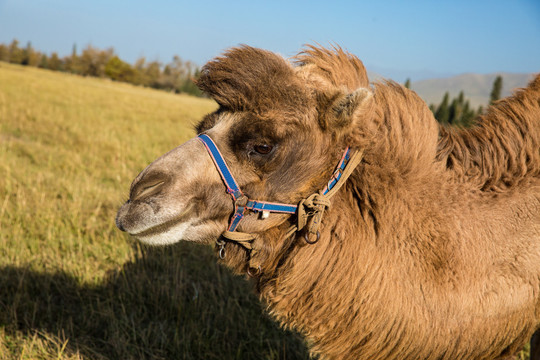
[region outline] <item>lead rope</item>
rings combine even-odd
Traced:
[[[296,233],[306,228],[304,235],[305,241],[310,244],[314,244],[319,240],[320,236],[319,228],[325,211],[331,204],[330,200],[342,186],[360,163],[363,157],[363,151],[361,150],[354,153],[349,160],[338,181],[326,193],[322,190],[307,197],[299,202],[297,214],[297,224],[289,227],[283,239],[288,239]],[[226,230],[221,236],[230,241],[237,243],[249,251],[248,271],[248,275],[253,276],[259,275],[261,271],[261,266],[254,260],[257,250],[253,246],[253,242],[258,235],[243,232]],[[225,246],[226,242],[221,238],[215,243],[219,246],[219,254],[222,259],[225,257]],[[315,236],[315,240],[311,240],[311,236]]]

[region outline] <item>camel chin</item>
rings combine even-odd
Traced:
[[[117,223],[135,239],[146,245],[159,246],[171,245],[183,241],[205,244],[212,244],[220,235],[223,231],[223,223],[213,220],[195,218],[191,216],[192,207],[188,206],[184,211],[168,220],[163,221],[153,225],[147,225],[142,228],[140,223],[136,223],[134,228],[124,227],[122,223],[123,216],[117,217]]]
[[[177,224],[162,230],[158,232],[153,232],[152,228],[148,230],[139,233],[131,234],[130,235],[139,241],[145,244],[158,246],[167,245],[173,244],[185,239],[186,234],[191,225],[191,222],[185,222],[183,223]]]
[[[189,236],[191,224],[196,221],[192,217],[192,205],[184,206],[181,204],[176,204],[175,206],[162,204],[162,206],[150,205],[146,203],[139,203],[128,201],[119,209],[116,219],[116,223],[119,228],[127,232],[134,238],[143,243],[156,246],[173,244],[185,239]]]

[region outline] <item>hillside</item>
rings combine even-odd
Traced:
[[[500,74],[488,74],[484,75],[478,74],[464,74],[448,78],[432,79],[412,82],[411,89],[415,91],[429,104],[439,104],[447,90],[450,94],[450,98],[454,98],[463,90],[466,98],[469,99],[471,105],[476,108],[481,105],[486,106],[489,102],[489,98],[493,83],[497,75],[503,76],[503,84],[502,97],[510,95],[513,89],[526,86],[529,81],[533,79],[533,74],[498,73]]]

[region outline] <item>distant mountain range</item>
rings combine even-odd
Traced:
[[[456,97],[463,89],[465,97],[470,101],[471,106],[476,107],[481,105],[485,106],[488,104],[494,81],[497,75],[501,75],[503,79],[502,97],[510,96],[516,88],[525,87],[535,74],[515,73],[496,73],[494,74],[466,74],[445,78],[431,79],[412,82],[411,88],[429,104],[439,104],[447,90],[450,94],[450,99]]]

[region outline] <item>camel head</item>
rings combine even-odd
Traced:
[[[213,140],[243,193],[250,199],[287,204],[296,204],[305,197],[323,188],[330,178],[345,148],[350,145],[353,149],[363,146],[360,139],[368,137],[369,127],[366,114],[371,107],[372,95],[363,66],[359,60],[339,49],[329,50],[311,47],[296,57],[296,64],[292,64],[278,55],[264,50],[243,46],[232,49],[204,66],[197,85],[218,103],[219,109],[202,119],[196,129],[199,134],[205,134]],[[212,244],[228,227],[235,205],[223,182],[222,178],[203,142],[194,138],[158,158],[139,174],[132,183],[128,201],[119,209],[116,221],[118,227],[145,243],[157,245],[168,244],[183,240]],[[245,215],[238,229],[262,237],[273,229],[289,226],[295,215],[283,213],[260,214],[253,212]],[[279,248],[279,237],[267,239],[266,247]],[[332,67],[340,67],[342,74],[332,72]]]

